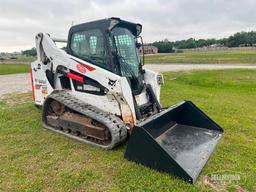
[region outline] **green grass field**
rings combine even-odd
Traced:
[[[158,172],[137,164],[127,161],[123,156],[126,146],[125,144],[112,151],[107,151],[80,143],[42,128],[40,121],[41,111],[35,108],[30,94],[7,95],[0,100],[0,191],[136,191],[217,191],[226,190],[230,191],[241,190],[256,191],[256,168],[255,164],[256,154],[256,133],[255,129],[256,119],[256,70],[222,70],[224,71],[173,72],[165,74],[165,84],[162,89],[161,102],[166,106],[171,105],[184,99],[191,100],[219,124],[224,128],[225,132],[215,151],[206,165],[196,183],[191,185],[166,174]],[[222,171],[229,173],[239,173],[240,181],[233,181],[229,183],[216,184],[208,181],[209,174]]]
[[[18,59],[8,59],[0,60],[0,64],[5,63],[9,64],[10,63],[14,63],[25,64],[29,64],[37,59],[36,58],[36,57],[31,56],[27,56],[21,55],[16,58]]]
[[[20,64],[0,64],[0,75],[10,74],[21,73],[28,73],[30,69],[30,65]]]
[[[230,51],[217,51],[199,52],[195,52],[173,53],[165,54],[147,55],[145,57],[145,63],[184,63],[211,64],[256,64],[256,50],[232,50]]]
[[[219,64],[217,63],[224,64],[256,64],[256,50],[247,50],[239,51],[234,50],[230,51],[219,51],[197,52],[175,53],[164,54],[148,55],[145,56],[145,64],[152,63],[186,63],[191,64],[195,63],[200,64]],[[16,60],[6,60],[0,62],[0,75],[7,74],[22,73],[29,72],[29,65],[23,65],[30,63],[36,59],[35,57],[29,57],[21,56]]]

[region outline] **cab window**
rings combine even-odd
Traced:
[[[103,35],[101,31],[97,29],[92,29],[94,30],[89,30],[80,32],[76,32],[72,34],[70,47],[74,56],[76,56],[86,61],[107,69],[108,67],[107,63],[108,63],[108,55],[106,51],[106,47]]]

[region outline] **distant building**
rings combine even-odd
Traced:
[[[215,44],[213,44],[206,47],[211,48],[215,48],[220,47],[224,47],[224,45],[219,43]]]
[[[144,54],[154,54],[158,53],[158,48],[154,46],[150,45],[144,45]],[[141,47],[139,51],[140,51],[141,54],[142,52],[142,48]]]

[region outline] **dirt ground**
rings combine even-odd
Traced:
[[[14,92],[21,93],[27,92],[31,90],[31,86],[30,77],[29,73],[27,74],[18,74],[4,75],[0,75],[0,96],[4,94],[11,93],[16,93]]]

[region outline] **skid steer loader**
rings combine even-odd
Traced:
[[[194,182],[211,154],[222,135],[223,129],[213,121],[190,101],[185,101],[165,109],[160,106],[160,87],[163,83],[163,78],[161,74],[149,70],[143,66],[144,60],[140,58],[139,48],[144,46],[140,36],[142,25],[125,21],[118,18],[110,18],[77,25],[70,28],[67,40],[51,38],[49,34],[43,33],[37,34],[35,38],[37,51],[37,60],[31,64],[31,76],[33,97],[36,105],[42,107],[42,123],[45,128],[91,145],[107,149],[112,149],[129,138],[125,154],[125,158],[157,170],[169,173],[181,178],[190,183]],[[67,42],[65,50],[57,47],[55,42]]]

